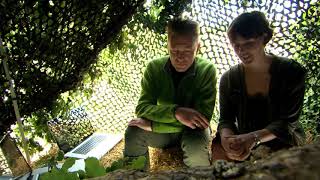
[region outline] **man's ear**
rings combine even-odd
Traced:
[[[196,51],[196,55],[200,49],[201,45],[199,41],[196,48],[197,48]]]

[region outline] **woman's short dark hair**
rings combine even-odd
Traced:
[[[251,11],[253,12],[249,12],[243,13],[233,20],[228,29],[228,35],[231,41],[235,39],[237,37],[235,36],[240,36],[246,39],[260,37],[266,35],[264,38],[264,44],[268,43],[272,37],[273,33],[273,31],[269,25],[269,23],[265,16],[262,12],[256,11]]]

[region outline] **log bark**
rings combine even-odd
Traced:
[[[155,172],[144,172],[133,170],[119,170],[109,173],[102,177],[92,179],[94,180],[101,180],[105,179],[110,180],[123,180],[121,179],[129,180],[133,179],[148,180],[153,180],[184,179],[188,180],[201,179],[205,180],[226,179],[255,180],[253,179],[266,180],[276,180],[280,179],[289,180],[320,180],[320,142],[316,142],[302,147],[294,147],[287,150],[283,150],[267,155],[267,156],[257,160],[247,161],[240,163],[229,162],[221,160],[214,162],[212,166],[195,168],[189,168],[185,169]]]

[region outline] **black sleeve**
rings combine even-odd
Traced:
[[[297,121],[300,115],[300,113],[303,107],[304,96],[305,90],[305,79],[306,73],[305,69],[301,67],[298,63],[292,62],[290,70],[286,70],[287,73],[281,78],[285,79],[281,82],[285,84],[285,85],[280,97],[279,104],[279,119],[276,119],[265,128],[281,139],[287,136],[288,130],[288,123],[292,123]]]
[[[231,94],[230,92],[232,92],[230,80],[230,75],[231,71],[230,70],[225,73],[222,76],[220,80],[219,92],[219,96],[220,114],[218,127],[218,131],[219,133],[221,129],[226,128],[230,129],[234,132],[238,131],[236,129],[235,123],[236,119],[235,112],[236,114],[235,109],[233,106]]]

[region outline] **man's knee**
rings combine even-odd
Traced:
[[[183,160],[185,164],[189,167],[205,166],[209,166],[210,164],[208,147],[206,146],[198,146],[191,144],[189,145],[184,147],[183,152],[184,150],[184,158]]]
[[[125,132],[125,138],[133,138],[138,136],[136,135],[139,135],[144,131],[138,127],[134,126],[128,126]]]
[[[128,126],[125,132],[125,144],[124,151],[123,153],[126,158],[127,156],[127,161],[130,162],[135,159],[141,157],[139,156],[144,156],[146,160],[144,168],[144,170],[147,170],[149,167],[149,157],[148,146],[146,142],[146,139],[147,135],[146,131],[135,126]]]
[[[205,130],[203,131],[199,131],[191,130],[185,133],[183,137],[181,147],[184,153],[184,162],[187,166],[191,167],[202,166],[208,166],[210,165],[209,152],[208,148],[209,144],[209,132]]]
[[[146,135],[145,131],[135,126],[128,126],[128,127],[125,132],[125,140],[124,155],[127,156],[138,156],[146,154],[148,149],[148,145],[146,143]]]

